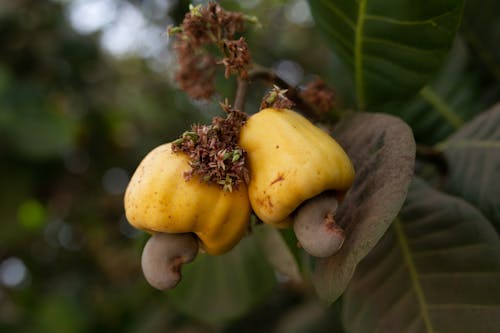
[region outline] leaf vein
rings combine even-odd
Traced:
[[[447,48],[443,48],[427,49],[408,45],[395,42],[388,39],[379,38],[371,37],[365,37],[364,40],[365,42],[379,44],[387,45],[393,47],[401,49],[406,50],[417,52],[435,54],[441,52],[447,51],[449,49]]]
[[[402,301],[404,301],[404,298],[411,293],[411,289],[405,289],[403,293],[399,295],[397,299],[392,302],[388,308],[384,310],[385,312],[383,315],[378,318],[377,325],[375,332],[379,332],[382,327],[381,323],[390,315],[392,310],[397,306],[401,304]],[[411,324],[412,320],[408,323]]]
[[[365,16],[367,20],[379,21],[392,24],[403,25],[420,25],[429,24],[435,27],[437,27],[440,25],[435,21],[441,18],[448,15],[453,15],[454,13],[453,11],[449,11],[426,19],[420,20],[406,20],[400,19],[379,15],[375,15],[369,14]]]
[[[497,275],[500,275],[500,271],[494,271],[484,272],[477,271],[473,272],[440,272],[426,273],[422,273],[419,275],[421,279],[428,279],[436,277],[445,277],[449,276],[458,277],[469,277],[467,276],[476,277],[482,275],[486,275],[486,277]]]
[[[438,144],[436,147],[437,150],[442,151],[450,149],[478,148],[488,149],[489,148],[495,148],[500,149],[500,140],[474,140],[452,140]]]
[[[386,277],[384,282],[378,286],[378,289],[373,291],[368,298],[376,298],[377,296],[377,292],[383,292],[386,286],[390,286],[394,283],[391,279],[399,273],[404,268],[402,265],[398,265],[398,267],[390,271]],[[363,322],[360,320],[358,320],[362,315],[369,307],[370,303],[366,301],[363,305],[353,316],[352,322],[357,323]]]
[[[431,304],[427,307],[436,309],[437,308],[445,309],[456,308],[464,308],[468,309],[473,308],[492,308],[497,309],[495,308],[500,308],[500,305],[488,304],[482,304],[462,303],[455,304],[449,303],[444,303],[440,304]]]
[[[448,104],[429,86],[426,86],[420,90],[420,96],[432,106],[433,106],[436,111],[445,119],[456,129],[460,128],[464,122],[463,120],[452,107]]]
[[[403,228],[399,219],[396,219],[394,223],[397,239],[402,251],[404,260],[409,272],[410,278],[414,287],[415,292],[424,324],[428,332],[434,333],[434,331],[430,318],[428,311],[427,312],[428,305],[424,295],[422,287],[419,282],[418,273],[414,262],[412,256],[406,235],[404,233]]]
[[[420,257],[438,254],[439,253],[454,251],[465,249],[475,248],[488,247],[488,244],[482,243],[474,243],[470,244],[467,244],[458,246],[436,249],[424,251],[414,251],[414,257]]]
[[[425,74],[421,74],[421,71],[416,70],[418,69],[413,70],[408,67],[401,64],[395,61],[391,61],[385,58],[379,57],[380,56],[369,55],[371,56],[365,55],[365,59],[368,60],[376,61],[386,63],[397,68],[399,72],[404,72],[403,78],[404,77],[413,76],[415,80],[419,80],[419,78],[424,79],[425,79],[426,75]],[[381,76],[383,75],[377,72],[381,72],[375,70],[377,66],[372,66],[374,67],[369,70],[373,73],[376,73]],[[393,80],[396,78],[392,78]]]
[[[353,21],[339,8],[332,2],[331,1],[321,0],[321,3],[326,7],[333,13],[340,18],[353,30],[355,30],[355,25]]]

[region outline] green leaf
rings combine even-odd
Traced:
[[[253,237],[245,237],[232,251],[220,256],[212,256],[201,254],[193,263],[186,265],[183,269],[183,278],[180,284],[169,294],[169,298],[176,307],[187,314],[206,323],[215,324],[234,319],[244,314],[268,295],[275,284],[274,272],[268,263]]]
[[[444,139],[458,129],[468,120],[491,104],[499,95],[489,87],[489,80],[477,67],[471,66],[476,59],[471,57],[470,51],[461,38],[457,38],[452,49],[443,66],[431,82],[422,89],[419,94],[409,101],[394,103],[385,106],[379,110],[402,117],[412,128],[417,141],[425,144],[432,145]]]
[[[416,178],[412,185],[401,214],[377,246],[360,264],[344,296],[343,319],[347,332],[468,332],[497,332],[500,324],[500,241],[490,224],[475,208],[461,199],[436,191],[423,181]]]
[[[297,261],[280,232],[275,228],[267,224],[262,224],[253,229],[256,239],[266,258],[274,269],[278,272],[288,277],[295,282],[300,282],[302,279]]]
[[[479,5],[474,1],[468,1],[465,8],[462,26],[468,41],[475,50],[479,57],[482,61],[496,78],[500,83],[500,50],[498,47],[498,42],[500,39],[500,2],[497,0],[481,0]]]
[[[4,93],[0,92],[0,134],[4,137],[6,142],[26,157],[36,159],[45,159],[52,158],[68,151],[73,147],[78,131],[77,117],[70,112],[64,104],[68,102],[64,97],[59,101],[54,97],[47,97],[48,92],[36,84],[14,84]]]
[[[340,304],[336,303],[334,306],[326,307],[317,300],[318,299],[307,299],[300,303],[292,307],[286,312],[281,314],[278,322],[276,326],[272,331],[274,333],[318,333],[325,332],[344,333],[340,317],[341,311]]]
[[[404,122],[397,118],[386,114],[376,114],[360,113],[353,117],[342,120],[334,130],[333,136],[346,151],[353,163],[356,171],[355,181],[338,210],[336,217],[337,223],[346,231],[346,238],[340,251],[328,258],[316,260],[313,275],[313,281],[318,295],[327,302],[333,302],[342,294],[351,278],[358,263],[376,244],[385,232],[399,211],[405,199],[408,187],[412,179],[415,156],[415,144],[411,130]]]
[[[374,105],[380,105],[396,99],[403,99],[416,94],[440,66],[448,51],[458,28],[464,4],[463,0],[426,1],[404,0],[360,0],[356,1],[348,0],[309,0],[316,22],[326,35],[332,47],[349,67],[354,78],[358,104],[362,110]]]
[[[479,115],[446,141],[436,147],[443,152],[449,164],[449,172],[446,187],[449,192],[461,196],[476,206],[492,221],[500,227],[500,104],[497,104],[487,111]]]

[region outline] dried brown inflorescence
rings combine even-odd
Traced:
[[[213,56],[208,54],[196,53],[188,43],[178,43],[175,47],[179,57],[179,68],[175,76],[175,78],[180,88],[188,94],[191,98],[201,100],[208,100],[215,92],[215,88],[214,84],[216,60]]]
[[[323,80],[318,78],[308,83],[304,89],[299,92],[299,97],[314,108],[319,114],[324,114],[330,111],[334,107],[335,103],[335,94],[334,90],[327,85]]]
[[[194,99],[208,99],[215,93],[214,82],[216,64],[224,64],[226,78],[233,73],[245,78],[251,63],[251,58],[247,43],[243,37],[236,38],[236,34],[244,32],[246,17],[240,13],[226,11],[216,3],[210,1],[209,5],[192,7],[185,17],[180,27],[168,29],[170,33],[177,32],[178,34],[174,44],[174,49],[178,55],[179,68],[175,78],[181,89]],[[219,60],[205,48],[210,45],[214,45],[224,54],[223,58]]]
[[[192,125],[191,130],[186,132],[177,140],[172,145],[173,152],[183,152],[189,155],[191,170],[185,173],[184,177],[188,180],[195,176],[199,176],[200,180],[217,184],[226,191],[231,191],[238,188],[241,183],[248,183],[249,179],[249,172],[246,165],[246,151],[237,145],[241,127],[243,126],[247,118],[245,113],[232,109],[227,105],[222,105],[228,115],[224,118],[218,117],[213,118],[211,125]]]
[[[247,43],[242,36],[240,39],[228,41],[225,46],[227,49],[227,56],[223,59],[221,63],[225,65],[225,73],[226,79],[232,74],[237,74],[242,78],[246,78],[248,73],[247,71],[250,63],[251,62],[251,58]]]
[[[277,86],[274,86],[263,98],[259,109],[271,108],[282,109],[292,109],[296,104],[286,96],[287,89],[281,89]]]

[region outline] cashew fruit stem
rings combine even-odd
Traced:
[[[343,244],[345,237],[344,231],[335,221],[335,216],[338,206],[338,201],[334,192],[326,192],[307,201],[299,207],[295,215],[293,227],[297,238],[300,244],[304,250],[313,256],[322,258],[331,256],[340,250]]]
[[[141,264],[144,276],[149,284],[153,287],[160,290],[166,290],[174,288],[181,281],[181,266],[194,260],[198,252],[198,241],[193,235],[188,233],[184,234],[177,234],[155,233],[147,242],[142,253]]]

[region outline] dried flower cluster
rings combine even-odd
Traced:
[[[283,109],[292,109],[296,104],[285,95],[289,91],[286,89],[281,89],[275,85],[264,97],[261,102],[260,109],[270,108]]]
[[[215,64],[221,64],[225,65],[225,75],[237,74],[245,78],[251,63],[251,58],[247,43],[243,37],[236,38],[235,34],[244,32],[246,17],[240,13],[226,11],[216,3],[210,1],[209,5],[192,7],[185,17],[180,27],[169,28],[169,34],[176,33],[178,34],[174,44],[174,49],[178,55],[179,68],[176,74],[176,80],[182,90],[195,99],[208,99],[213,95],[215,90],[214,86]],[[221,60],[216,59],[214,55],[205,50],[207,45],[215,45],[224,55]]]
[[[197,175],[201,181],[209,182],[217,184],[226,191],[232,191],[233,188],[237,189],[242,182],[248,183],[249,179],[249,172],[246,165],[246,151],[237,145],[240,130],[248,117],[245,113],[231,109],[228,105],[223,105],[227,114],[226,118],[217,117],[213,118],[211,125],[192,125],[191,130],[184,133],[180,138],[173,142],[172,149],[175,152],[183,152],[188,155],[190,162],[191,170],[184,174],[185,179],[188,180]]]
[[[318,78],[308,83],[304,89],[299,92],[299,97],[314,108],[319,114],[323,114],[328,112],[334,107],[335,103],[335,94],[334,90],[327,85],[323,80]]]
[[[247,43],[242,36],[240,39],[227,41],[225,45],[227,49],[226,56],[221,62],[225,67],[225,75],[227,79],[231,74],[236,74],[243,78],[247,78],[247,71],[251,62],[251,58]]]

